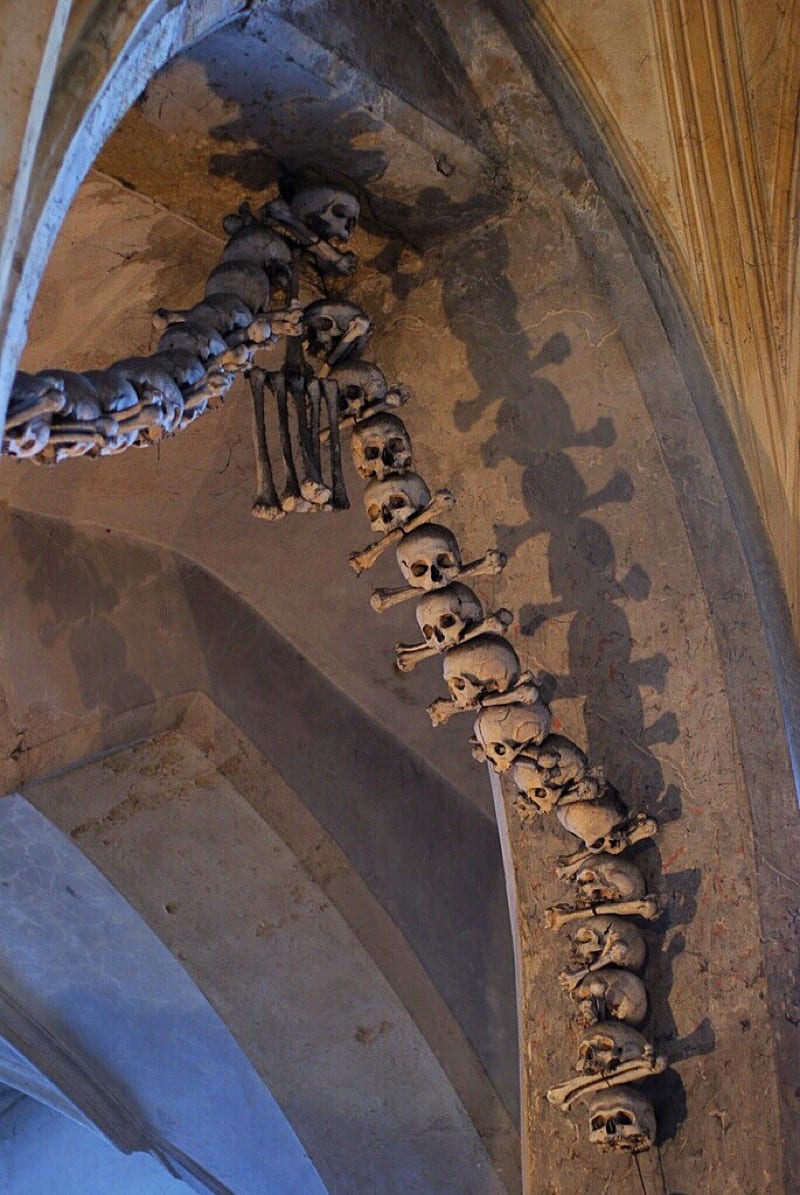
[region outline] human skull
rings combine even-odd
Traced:
[[[532,744],[539,744],[549,733],[551,722],[550,711],[540,699],[530,705],[519,703],[484,708],[475,720],[474,729],[477,740],[485,755],[496,771],[501,773],[507,771],[521,752]]]
[[[382,372],[375,364],[365,361],[349,361],[336,365],[330,372],[327,378],[337,384],[340,417],[358,419],[366,406],[375,402],[381,402],[387,394],[387,382]],[[358,429],[354,430],[354,439]],[[364,424],[370,421],[365,419]]]
[[[405,425],[398,416],[388,413],[376,413],[356,425],[352,434],[351,447],[354,464],[358,473],[365,479],[374,477],[382,481],[388,473],[402,473],[408,471],[412,464],[412,446],[410,437]],[[330,376],[334,377],[339,370],[333,369]]]
[[[336,302],[322,298],[311,303],[303,310],[303,324],[308,342],[308,348],[311,355],[327,357],[337,345],[346,332],[351,321],[357,319],[369,320],[362,308],[348,302]],[[359,357],[366,344],[368,333],[364,333],[352,342],[349,348],[348,357]]]
[[[236,260],[222,262],[209,274],[204,291],[204,296],[209,297],[222,293],[231,293],[237,296],[256,314],[269,309],[270,301],[270,284],[268,274],[263,267],[252,262]]]
[[[35,376],[23,371],[19,371],[15,374],[8,402],[8,417],[24,414],[27,409],[32,409],[44,399],[53,400],[54,412],[65,404],[64,382],[53,377],[51,381],[42,376]]]
[[[279,289],[285,289],[291,275],[291,250],[282,237],[259,222],[253,222],[242,227],[231,236],[223,251],[223,261],[249,261],[265,269],[272,284]]]
[[[644,937],[634,923],[627,918],[613,915],[601,915],[581,924],[572,935],[572,950],[575,961],[580,965],[597,968],[611,964],[631,970],[638,970],[644,964],[646,949]]]
[[[623,1150],[639,1152],[649,1149],[655,1143],[656,1129],[656,1120],[652,1105],[645,1095],[631,1087],[622,1085],[596,1092],[588,1102],[589,1126],[589,1141],[605,1150]]]
[[[641,979],[630,971],[609,967],[585,976],[576,986],[570,989],[570,996],[576,1002],[581,1023],[588,1026],[610,1018],[635,1026],[640,1025],[645,1018],[648,1006],[647,993]]]
[[[460,550],[456,539],[451,530],[438,524],[431,523],[417,528],[406,535],[396,549],[396,559],[403,576],[411,587],[428,591],[445,587],[458,577],[462,564]]]
[[[431,498],[427,485],[418,474],[409,472],[405,474],[387,474],[383,480],[372,479],[365,488],[363,496],[364,506],[373,531],[382,534],[402,527],[416,514],[427,507]]]
[[[571,740],[559,735],[550,735],[538,746],[533,746],[517,758],[512,769],[512,778],[518,790],[523,812],[526,803],[539,812],[551,812],[556,805],[564,789],[581,778],[585,771],[587,760],[583,752]]]
[[[518,681],[520,672],[519,660],[513,648],[502,636],[494,634],[482,634],[448,651],[443,664],[444,677],[453,703],[460,709],[468,709],[477,705],[481,699],[493,693],[504,693]]]
[[[81,374],[66,370],[53,369],[42,371],[34,376],[54,389],[63,389],[65,400],[59,414],[63,420],[73,419],[80,422],[94,421],[102,416],[102,406],[93,385]]]
[[[188,322],[171,325],[160,338],[157,349],[159,353],[180,350],[194,354],[204,361],[223,354],[228,347],[221,335],[208,325]]]
[[[645,894],[645,881],[637,866],[625,858],[603,853],[594,856],[579,868],[573,879],[578,890],[581,903],[593,904],[605,901],[624,901],[641,899]]]
[[[611,1074],[623,1064],[652,1056],[653,1048],[639,1031],[622,1022],[603,1021],[586,1029],[579,1044],[576,1068],[580,1074]]]
[[[301,188],[290,202],[291,213],[302,222],[317,235],[327,240],[335,239],[344,242],[349,241],[355,229],[361,208],[355,197],[343,190],[326,184]]]
[[[478,598],[469,587],[460,582],[454,582],[444,588],[437,590],[419,601],[416,611],[417,622],[427,644],[440,652],[456,646],[463,636],[483,621],[483,608]]]
[[[587,850],[596,853],[604,852],[617,853],[625,847],[626,843],[619,833],[613,834],[625,825],[629,814],[612,785],[607,785],[602,796],[598,800],[577,802],[556,807],[556,815],[559,822],[567,831],[581,839]]]
[[[246,328],[253,322],[254,313],[237,294],[220,292],[206,295],[203,300],[184,313],[185,319],[202,325],[207,324],[223,335],[239,329]]]
[[[200,384],[206,376],[206,371],[199,357],[189,351],[176,349],[156,354],[153,358],[155,364],[166,371],[182,389],[189,389]]]

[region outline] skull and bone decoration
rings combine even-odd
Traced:
[[[381,614],[415,597],[420,642],[395,646],[396,670],[408,674],[424,660],[440,658],[447,694],[427,706],[436,727],[460,713],[473,714],[473,756],[491,767],[510,793],[523,840],[538,818],[551,813],[576,847],[556,860],[556,876],[571,886],[572,902],[555,904],[544,912],[548,929],[570,928],[573,960],[559,978],[581,1028],[575,1076],[548,1090],[548,1102],[565,1113],[581,1100],[587,1104],[589,1140],[603,1150],[638,1152],[656,1143],[656,1118],[648,1097],[632,1085],[663,1072],[667,1064],[642,1033],[651,1007],[641,973],[648,949],[639,923],[652,923],[662,912],[630,850],[659,832],[655,819],[631,809],[579,746],[561,734],[540,691],[540,678],[524,668],[508,638],[514,614],[503,606],[491,611],[471,587],[475,579],[499,576],[507,559],[495,548],[466,564],[454,532],[441,521],[457,501],[449,489],[433,489],[415,467],[412,437],[397,411],[411,397],[406,385],[390,385],[378,364],[364,359],[373,325],[359,305],[335,296],[300,302],[301,266],[311,266],[317,278],[330,282],[352,276],[358,259],[347,247],[359,219],[359,202],[341,187],[314,185],[266,203],[256,214],[246,202],[222,221],[228,240],[199,302],[185,310],[158,309],[152,319],[160,337],[153,356],[130,358],[84,374],[56,370],[16,374],[1,451],[41,463],[113,454],[169,436],[220,405],[238,373],[249,378],[257,487],[251,514],[272,522],[290,512],[342,510],[349,506],[342,459],[342,437],[349,432],[353,467],[364,483],[363,505],[373,540],[348,560],[357,576],[369,569],[391,548],[405,585],[374,590],[369,604]],[[271,456],[268,441],[277,429],[277,454]]]

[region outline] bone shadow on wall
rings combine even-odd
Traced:
[[[111,576],[102,576],[83,549],[83,542],[66,523],[54,522],[48,527],[40,521],[16,514],[11,521],[11,530],[22,558],[30,568],[24,589],[33,606],[50,612],[50,617],[43,615],[37,632],[43,646],[49,651],[57,649],[61,641],[65,641],[80,692],[83,712],[97,711],[107,717],[152,704],[156,695],[148,683],[129,668],[126,640],[111,620],[123,599]],[[118,562],[120,577],[124,574],[128,583],[137,574],[139,551],[134,549]]]
[[[591,762],[600,765],[631,807],[652,813],[661,825],[681,817],[681,790],[665,783],[662,766],[652,748],[676,740],[679,728],[674,711],[665,712],[647,724],[642,689],[663,693],[670,663],[662,653],[637,659],[627,608],[650,597],[650,576],[636,563],[620,578],[613,541],[601,518],[607,504],[631,503],[634,491],[629,472],[618,468],[604,485],[591,493],[568,451],[575,448],[609,449],[617,439],[613,420],[603,416],[581,431],[560,388],[540,371],[561,367],[570,357],[571,345],[563,331],[553,335],[535,350],[518,318],[516,294],[506,273],[511,259],[505,231],[499,223],[460,242],[444,274],[443,304],[451,331],[463,343],[478,395],[455,406],[454,426],[463,432],[494,408],[494,429],[482,446],[483,462],[490,470],[509,460],[521,467],[520,496],[528,518],[517,525],[497,525],[497,546],[512,557],[526,541],[546,534],[551,601],[525,604],[518,613],[522,633],[536,646],[536,635],[550,618],[569,619],[567,675],[546,678],[546,695],[578,699],[584,704],[585,746]],[[664,874],[658,839],[637,845],[632,854],[647,879],[648,890],[663,893],[665,911],[659,923],[645,928],[649,954],[645,978],[651,999],[645,1034],[672,1063],[714,1049],[714,1031],[707,1018],[680,1041],[669,1001],[675,959],[685,946],[681,928],[693,920],[701,876],[697,869]],[[680,1076],[672,1069],[649,1087],[659,1121],[659,1143],[671,1139],[686,1116],[686,1096]]]
[[[254,74],[252,54],[244,60],[241,74],[226,68],[202,42],[186,54],[186,60],[203,69],[206,86],[236,114],[210,128],[210,136],[221,147],[209,156],[209,175],[237,181],[246,195],[256,199],[279,185],[284,191],[320,181],[337,184],[357,195],[362,207],[360,223],[369,231],[387,237],[389,246],[371,265],[390,273],[403,246],[410,243],[421,249],[451,234],[454,228],[481,223],[506,204],[500,156],[485,156],[493,147],[489,135],[482,137],[485,169],[466,201],[454,202],[444,184],[454,169],[446,154],[455,134],[441,130],[441,145],[437,144],[434,124],[428,130],[432,140],[403,166],[398,179],[391,171],[386,146],[402,149],[417,137],[416,117],[410,117],[408,128],[394,127],[373,113],[376,95],[373,79],[348,66],[322,78],[319,60],[303,61],[313,43],[291,40],[295,35],[285,23],[277,22],[278,41],[269,47],[268,58]],[[158,109],[161,92],[157,86],[142,101],[144,112]],[[254,38],[252,42],[264,52],[263,43]],[[474,153],[474,142],[463,141]]]

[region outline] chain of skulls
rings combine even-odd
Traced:
[[[221,402],[239,372],[249,375],[253,397],[256,493],[252,514],[273,521],[288,511],[341,509],[348,505],[341,465],[339,432],[350,429],[354,469],[364,481],[364,510],[377,540],[349,560],[359,573],[392,547],[404,586],[374,591],[370,604],[379,612],[414,598],[421,642],[396,645],[397,668],[404,673],[426,659],[441,658],[447,694],[427,707],[434,725],[466,711],[474,715],[472,751],[510,785],[522,832],[533,819],[551,813],[579,847],[557,861],[556,873],[570,885],[572,901],[546,910],[549,928],[571,927],[572,967],[559,976],[583,1031],[575,1064],[577,1076],[548,1091],[549,1102],[567,1112],[579,1099],[587,1105],[589,1140],[605,1150],[636,1152],[650,1148],[657,1138],[653,1104],[634,1084],[666,1068],[640,1029],[649,1014],[646,989],[639,975],[646,961],[646,943],[636,919],[653,921],[661,911],[629,849],[658,832],[655,820],[633,812],[578,745],[553,730],[550,710],[507,637],[514,616],[504,607],[490,613],[467,581],[501,572],[506,558],[496,550],[466,564],[454,532],[439,521],[456,499],[446,489],[433,492],[414,468],[412,437],[395,410],[409,397],[405,386],[390,387],[378,366],[361,358],[371,330],[370,319],[353,303],[320,298],[302,309],[297,299],[298,264],[310,262],[319,274],[352,275],[357,258],[341,248],[354,233],[360,209],[355,197],[333,186],[300,189],[289,204],[275,199],[255,215],[247,203],[222,222],[229,239],[199,303],[187,310],[157,310],[153,320],[162,335],[153,356],[121,360],[104,371],[17,373],[12,390],[1,452],[49,465],[76,456],[110,455],[172,435]],[[273,395],[278,413],[284,481],[279,494],[266,441],[265,389]],[[285,361],[276,369],[263,368],[260,353],[285,343]],[[327,440],[331,457],[325,477],[320,445]],[[289,419],[290,403],[297,421],[294,445]]]

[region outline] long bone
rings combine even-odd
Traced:
[[[257,367],[250,370],[249,380],[253,402],[253,433],[256,469],[256,494],[251,510],[252,516],[270,521],[276,521],[285,515],[276,490],[268,451],[264,404],[265,372]]]
[[[341,453],[341,443],[339,427],[339,406],[338,385],[324,378],[320,383],[327,410],[329,437],[329,455],[332,497],[331,504],[333,510],[343,510],[349,508],[350,503],[347,495]]]
[[[647,894],[641,899],[599,902],[593,905],[578,907],[561,904],[554,905],[545,910],[544,921],[546,928],[556,930],[569,923],[586,917],[606,915],[639,916],[647,920],[656,920],[661,914],[660,902],[656,896]]]
[[[281,372],[266,374],[266,383],[275,398],[278,413],[281,448],[285,472],[285,485],[280,499],[283,510],[288,512],[293,511],[303,512],[309,509],[311,504],[302,497],[293,458],[289,421],[285,378]]]
[[[9,410],[5,423],[5,431],[11,430],[35,419],[41,419],[63,410],[67,403],[63,383],[54,381],[50,383],[20,371],[16,374],[9,400]],[[24,405],[17,406],[18,402]]]
[[[396,663],[399,671],[410,672],[423,660],[435,657],[442,653],[437,649],[426,642],[421,644],[411,645],[399,644],[395,645]],[[460,637],[459,643],[464,643],[481,634],[489,633],[506,635],[513,621],[513,612],[501,607]]]
[[[404,534],[425,523],[435,520],[453,507],[456,501],[455,497],[448,489],[434,492],[427,506],[409,519],[404,525],[389,532],[379,540],[359,552],[350,553],[349,562],[357,575],[370,568],[376,563],[382,553],[400,542]]]
[[[303,474],[300,484],[300,493],[305,500],[316,506],[322,506],[331,500],[331,489],[323,483],[319,467],[319,456],[315,451],[312,441],[311,425],[313,418],[309,419],[309,400],[305,378],[300,372],[285,372],[287,387],[293,399],[297,421],[298,437]],[[315,388],[311,401],[319,409],[318,393]]]
[[[438,726],[447,723],[454,714],[462,712],[474,713],[476,709],[518,702],[527,705],[532,705],[539,699],[539,690],[532,673],[524,671],[520,676],[518,683],[502,693],[491,693],[468,705],[459,705],[455,702],[444,698],[437,699],[428,706],[427,710],[433,725]]]
[[[459,571],[457,579],[460,581],[483,575],[498,575],[508,562],[505,554],[495,549],[490,549],[484,556],[462,567]],[[370,599],[370,604],[374,610],[381,613],[394,606],[411,598],[420,596],[420,589],[410,586],[393,589],[380,588],[374,591]]]
[[[330,371],[346,354],[351,344],[368,334],[371,328],[371,323],[368,318],[364,317],[355,317],[349,321],[346,331],[337,345],[329,355],[325,363],[320,368],[318,372],[320,377],[327,377]]]
[[[662,1056],[646,1055],[641,1058],[624,1063],[611,1072],[604,1072],[594,1075],[583,1075],[575,1079],[567,1081],[548,1090],[547,1095],[548,1102],[567,1112],[576,1101],[604,1088],[636,1082],[654,1075],[663,1073],[667,1067],[667,1059]]]

